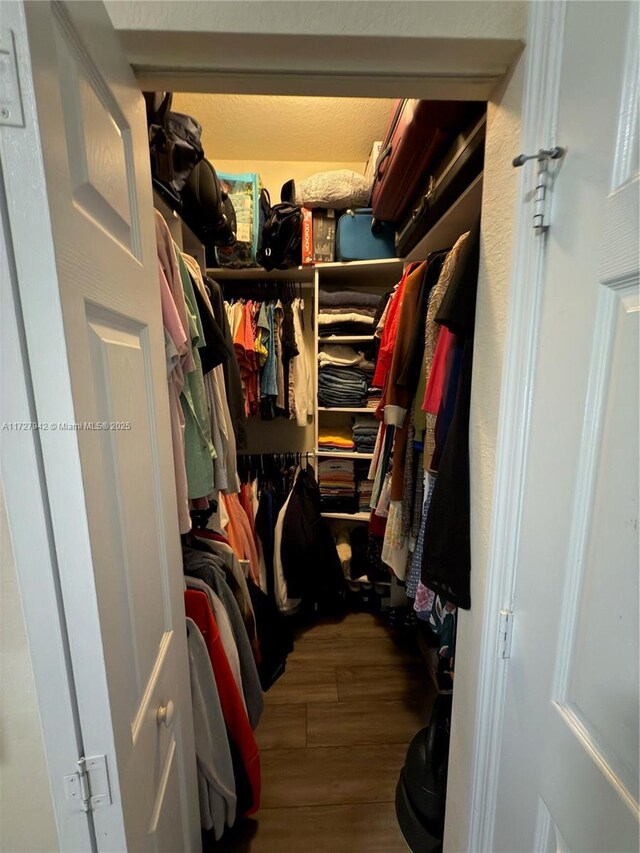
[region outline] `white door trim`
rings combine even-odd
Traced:
[[[467,849],[478,853],[492,852],[497,799],[498,773],[509,661],[498,656],[499,615],[502,608],[512,609],[517,572],[517,557],[522,503],[525,481],[531,412],[531,398],[537,362],[538,331],[544,283],[546,236],[533,230],[534,161],[523,167],[518,190],[517,215],[500,409],[500,429],[497,441],[493,502],[494,509],[488,558],[487,589],[481,646],[472,768],[469,841]],[[522,152],[528,154],[563,143],[556,139],[556,120],[559,95],[566,0],[553,0],[543,3],[530,3],[521,138]],[[516,613],[512,653],[517,653],[517,617]]]
[[[91,851],[96,848],[91,816],[79,810],[72,809],[66,799],[63,777],[76,771],[75,760],[83,754],[83,747],[60,583],[59,571],[51,527],[48,494],[39,432],[34,429],[15,429],[0,432],[0,467],[20,595],[34,678],[59,848],[65,850]],[[9,222],[5,193],[4,178],[0,168],[0,215],[2,230],[2,250],[0,254],[0,339],[3,343],[0,369],[0,423],[33,424],[39,420],[34,400]]]

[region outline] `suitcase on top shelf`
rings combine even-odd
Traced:
[[[376,260],[396,257],[394,241],[394,229],[390,224],[381,222],[373,226],[372,210],[367,208],[345,212],[339,219],[336,231],[336,260],[341,261],[366,260]]]
[[[423,186],[412,202],[408,216],[398,228],[396,236],[396,248],[400,257],[405,257],[448,210],[483,170],[486,129],[486,114],[479,121],[475,122],[456,137],[434,172],[426,178]]]
[[[372,196],[373,215],[378,221],[400,222],[406,214],[409,205],[423,183],[425,175],[434,168],[452,138],[469,123],[469,115],[485,106],[475,103],[406,99],[397,102],[377,164]]]

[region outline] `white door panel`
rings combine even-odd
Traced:
[[[637,5],[632,3],[566,3],[556,141],[568,150],[554,181],[552,225],[547,237],[546,269],[531,422],[527,480],[523,505],[514,603],[515,629],[508,674],[494,851],[551,851],[617,853],[638,850],[639,699],[638,598],[639,345],[638,176],[638,75]]]
[[[114,805],[94,812],[98,850],[191,850],[200,846],[180,545],[176,517],[171,438],[144,103],[101,3],[28,3],[23,8],[30,61],[23,60],[25,102],[34,101],[38,125],[14,129],[3,140],[3,155],[17,181],[20,149],[30,133],[41,151],[50,225],[47,230],[16,215],[12,221],[38,420],[57,425],[41,433],[46,473],[85,753],[107,755]],[[158,709],[172,702],[176,712],[169,726],[157,723]],[[52,246],[52,263],[36,265],[29,253]],[[59,423],[108,424],[109,429],[59,429]]]

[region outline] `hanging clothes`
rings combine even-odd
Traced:
[[[240,609],[227,583],[221,563],[217,562],[214,554],[183,546],[184,571],[186,575],[199,578],[211,588],[222,603],[229,619],[238,655],[241,674],[241,687],[251,727],[255,729],[263,712],[264,702],[254,655]]]
[[[177,253],[178,266],[183,288],[194,369],[186,374],[181,400],[185,419],[185,460],[187,472],[187,479],[190,498],[206,497],[214,491],[213,474],[213,462],[214,448],[212,442],[208,408],[199,349],[206,346],[201,320],[196,304],[193,283],[181,254]]]
[[[195,623],[204,638],[211,663],[226,727],[231,744],[236,750],[240,760],[240,769],[246,777],[249,787],[249,800],[243,805],[242,812],[248,816],[259,809],[261,780],[259,751],[239,692],[221,642],[219,630],[205,594],[199,591],[187,589],[184,594],[186,615]],[[238,771],[235,769],[236,790],[238,794]]]
[[[447,600],[463,608],[470,608],[470,580],[471,560],[470,537],[469,452],[469,414],[470,410],[475,312],[480,244],[480,227],[479,222],[474,228],[460,253],[449,291],[436,318],[463,342],[462,362],[454,413],[446,439],[426,523],[422,578],[429,587],[445,596]]]
[[[220,839],[226,827],[232,827],[235,823],[237,802],[233,764],[220,697],[206,644],[202,634],[193,620],[187,617],[187,639],[191,690],[201,823],[203,829],[208,830],[213,828],[216,840]]]

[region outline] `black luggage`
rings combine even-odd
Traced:
[[[414,99],[404,99],[396,102],[387,134],[377,163],[371,198],[374,218],[379,221],[402,222],[406,215],[412,198],[439,160],[457,134],[468,124],[481,108],[477,102],[467,103],[459,101],[437,101]]]
[[[399,257],[404,257],[410,252],[483,170],[486,129],[486,114],[477,120],[463,132],[458,135],[434,172],[428,179],[420,194],[412,201],[410,213],[398,228],[396,236],[396,248]]]
[[[213,260],[214,256],[214,247],[234,244],[236,236],[236,217],[234,207],[216,173],[215,169],[208,160],[204,159],[198,163],[189,176],[181,192],[182,206],[181,215],[183,219],[204,245],[208,256]]]
[[[173,208],[180,206],[180,193],[193,169],[205,157],[201,141],[202,126],[191,116],[171,111],[172,93],[165,93],[158,106],[159,93],[144,93],[146,104],[152,177],[155,185]]]

